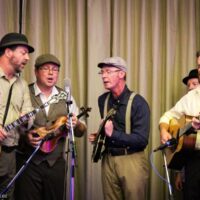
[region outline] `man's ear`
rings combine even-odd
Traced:
[[[6,47],[5,52],[6,57],[10,58],[13,53],[13,50],[12,50],[8,48],[7,49]]]
[[[119,71],[119,74],[120,78],[124,78],[126,74],[124,71]]]

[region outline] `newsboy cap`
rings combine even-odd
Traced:
[[[99,66],[97,67],[101,68],[105,66],[112,66],[118,68],[123,71],[126,72],[127,72],[127,65],[125,61],[125,60],[120,57],[110,57],[105,59],[97,65]]]
[[[60,62],[57,57],[51,54],[45,54],[38,56],[35,62],[35,68],[38,68],[43,65],[47,63],[51,63],[56,64],[59,68],[60,66]]]
[[[193,78],[199,78],[198,75],[198,70],[196,69],[194,69],[190,71],[188,75],[189,76],[184,77],[182,80],[182,81],[186,86],[188,81],[189,80]]]
[[[4,36],[3,37],[0,42],[0,50],[2,50],[8,47],[20,45],[26,46],[28,49],[29,53],[30,53],[34,52],[34,48],[28,44],[28,40],[26,36],[23,34],[12,32],[13,33],[9,33]]]

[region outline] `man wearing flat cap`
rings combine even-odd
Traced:
[[[111,109],[115,109],[116,113],[110,119],[105,122],[104,130],[105,138],[105,151],[101,153],[102,159],[102,182],[104,197],[105,200],[113,199],[118,200],[131,200],[136,199],[145,200],[148,178],[148,163],[144,154],[144,150],[148,143],[150,120],[150,112],[148,104],[142,96],[129,90],[126,84],[127,64],[121,57],[111,57],[105,59],[97,65],[100,69],[99,75],[102,79],[104,86],[104,88],[109,91],[99,96],[98,100],[99,110],[102,119],[105,119],[107,114]],[[89,139],[92,143],[97,136],[95,134],[90,134]],[[93,161],[97,162],[98,160],[93,151]]]
[[[16,160],[15,157],[15,149],[18,144],[19,135],[19,131],[13,128],[7,133],[2,127],[7,125],[18,119],[21,115],[31,111],[32,107],[30,98],[29,91],[27,84],[18,74],[22,71],[29,60],[29,53],[33,53],[34,48],[28,44],[28,40],[25,35],[13,32],[14,33],[9,33],[2,37],[0,44],[0,122],[1,126],[0,131],[0,144],[1,148],[0,159],[0,192],[4,191],[6,187],[11,180],[14,176],[16,172],[15,165]],[[3,194],[0,198],[13,199],[13,191],[14,187],[11,187],[7,193]]]
[[[64,192],[67,175],[66,174],[67,164],[64,158],[65,152],[65,146],[66,138],[69,126],[69,122],[67,118],[62,121],[62,119],[68,115],[66,100],[60,100],[59,102],[46,107],[40,112],[36,114],[34,122],[33,130],[28,133],[25,139],[26,143],[23,150],[24,154],[18,155],[18,159],[22,164],[37,145],[45,135],[45,131],[39,131],[39,129],[46,130],[46,133],[56,131],[57,137],[45,142],[40,150],[33,158],[29,165],[20,178],[16,182],[16,200],[58,200],[67,199],[64,196]],[[38,57],[35,62],[35,70],[36,82],[29,85],[32,103],[34,107],[37,107],[49,100],[52,96],[57,94],[63,90],[56,86],[61,65],[59,59],[55,56],[51,54],[43,54]],[[80,137],[83,135],[86,130],[85,124],[82,120],[78,120],[77,116],[79,112],[79,110],[73,97],[72,98],[72,103],[70,107],[70,112],[72,112],[72,122],[75,136]],[[59,134],[57,132],[62,124],[64,126]]]

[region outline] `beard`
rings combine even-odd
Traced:
[[[20,73],[24,67],[22,66],[25,66],[26,62],[22,63],[19,61],[14,57],[13,56],[10,60],[10,62],[13,67],[14,72],[16,73]]]

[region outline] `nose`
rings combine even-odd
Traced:
[[[26,53],[25,58],[27,60],[31,59],[30,58],[28,53]]]
[[[53,69],[51,68],[49,68],[48,71],[49,74],[53,74]]]

